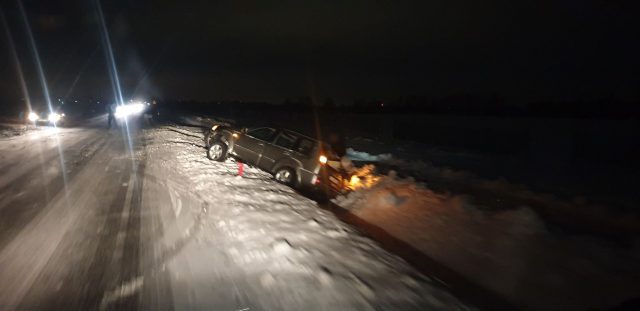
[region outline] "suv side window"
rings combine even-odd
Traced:
[[[246,134],[257,139],[269,142],[273,139],[275,133],[275,129],[269,128],[256,128],[258,129],[249,130]]]
[[[313,141],[306,139],[303,138],[299,140],[299,142],[295,148],[295,152],[296,151],[304,155],[309,156],[315,145]]]
[[[286,149],[293,149],[294,145],[298,138],[297,136],[289,133],[283,132],[278,136],[278,137],[275,142],[275,145],[282,147]]]

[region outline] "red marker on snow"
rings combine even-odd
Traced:
[[[238,168],[238,176],[241,176],[242,178],[244,170],[244,166],[242,162],[240,161],[237,162]]]

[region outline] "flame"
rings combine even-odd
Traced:
[[[374,173],[375,169],[375,165],[366,165],[361,168],[356,169],[352,174],[346,186],[348,189],[353,190],[364,189],[373,187],[379,181],[380,177]]]

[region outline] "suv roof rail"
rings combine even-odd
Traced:
[[[318,142],[322,141],[321,140],[316,138],[313,138],[309,136],[299,132],[288,129],[283,128],[279,128],[279,130],[286,132],[289,132],[298,135],[307,139],[312,140]]]

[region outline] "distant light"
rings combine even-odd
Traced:
[[[38,115],[34,112],[30,112],[28,116],[28,119],[32,122],[34,122],[38,120],[39,119]]]
[[[59,121],[62,117],[60,114],[53,112],[49,114],[48,119],[50,122],[54,123]]]
[[[115,114],[116,117],[121,118],[125,118],[131,115],[138,114],[143,112],[145,107],[144,104],[138,103],[132,103],[134,104],[129,104],[125,105],[117,106]]]

